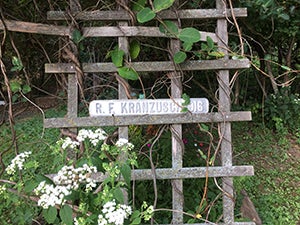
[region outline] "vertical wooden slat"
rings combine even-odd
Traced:
[[[183,190],[183,180],[179,179],[170,181],[172,182],[172,203],[173,213],[172,224],[183,224],[183,205],[184,201]],[[172,138],[171,136],[172,142],[172,169],[177,170],[181,169],[183,165],[183,155],[182,132],[182,125],[176,125],[171,125]],[[182,77],[180,71],[175,71],[170,73],[171,83],[171,94],[172,98],[181,98],[182,94],[182,80],[181,82]],[[170,50],[171,56],[173,59],[173,55],[180,50],[180,40],[170,39]],[[178,1],[174,2],[174,7],[178,7]],[[179,27],[178,21],[174,21]]]
[[[127,59],[128,59],[129,51],[129,47],[128,38],[124,37],[118,37],[118,44],[120,49],[122,49],[125,53]],[[120,81],[118,84],[118,95],[119,99],[127,99],[127,95],[126,94],[125,89],[121,83]],[[119,138],[123,138],[128,139],[128,128],[127,126],[125,127],[119,127]],[[125,22],[121,21],[123,22],[118,22],[118,26],[122,27],[123,26],[128,26],[128,22]],[[128,4],[128,0],[120,0],[120,3],[126,5]],[[123,10],[123,8],[119,6],[119,10]]]
[[[120,49],[122,49],[125,53],[125,57],[127,61],[129,58],[129,45],[128,38],[124,37],[118,37],[118,44]],[[125,87],[121,84],[120,80],[118,83],[118,98],[121,99],[126,99],[128,98],[126,94]],[[123,138],[128,140],[128,128],[127,126],[123,126],[118,128],[118,136],[119,138]],[[123,191],[124,199],[125,203],[128,203],[128,194],[125,190],[121,190]],[[123,21],[121,21],[117,23],[119,27],[125,26],[128,26],[128,22]],[[122,4],[126,6],[128,4],[128,0],[119,0],[120,4]],[[124,10],[119,4],[118,6],[118,10]],[[124,156],[120,156],[120,160],[125,160]]]
[[[77,71],[75,76],[72,74],[68,74],[68,89],[67,93],[68,97],[67,108],[67,117],[72,118],[76,118],[78,115],[78,88],[77,83],[78,85],[77,79],[78,73],[77,75]],[[69,2],[70,8],[71,14],[80,10],[80,3],[76,0],[70,0]],[[74,51],[76,48],[75,44],[70,41],[71,49],[72,50]],[[75,56],[78,55],[78,52],[73,52]],[[74,128],[73,132],[76,131]],[[71,39],[71,37],[68,38]]]
[[[225,224],[232,224],[234,221],[234,212],[233,189],[233,179],[230,177],[225,177],[222,179],[223,197],[223,219]],[[220,112],[230,112],[231,106],[229,78],[229,70],[218,70],[219,94],[219,101],[218,106]],[[222,166],[232,166],[232,153],[231,130],[231,125],[229,122],[219,123],[219,127],[221,135],[221,156]],[[228,44],[227,19],[217,19],[217,35],[219,39],[218,44],[220,48],[219,50],[224,52],[226,56],[224,57],[228,58],[228,50],[227,52]],[[226,10],[226,1],[222,0],[216,0],[216,8],[219,9]]]

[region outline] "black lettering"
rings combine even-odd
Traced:
[[[126,105],[128,104],[123,102],[121,104],[121,113],[126,113],[127,114],[128,113]]]
[[[134,113],[134,103],[130,102],[129,104],[128,102],[128,109],[129,113]]]
[[[96,114],[101,114],[102,113],[101,108],[101,104],[100,103],[96,103]]]
[[[172,113],[176,112],[177,105],[172,101],[171,103],[170,101],[170,106],[171,112],[174,112]]]
[[[109,114],[114,114],[114,111],[112,112],[114,104],[113,102],[109,102]]]
[[[156,109],[157,113],[162,112],[162,102],[157,102],[156,105]]]
[[[136,106],[135,112],[138,113],[142,113],[141,108],[141,106],[139,102],[138,103],[137,101]]]
[[[149,104],[151,105],[150,113],[154,113],[155,111],[154,110],[154,106],[155,106],[154,102],[150,102]]]
[[[198,112],[203,112],[204,108],[203,107],[203,102],[199,101],[198,103],[197,101],[197,109],[200,111]]]
[[[163,112],[168,112],[169,111],[168,108],[168,102],[163,102]]]
[[[143,102],[143,106],[142,104],[143,107],[142,108],[144,109],[142,110],[144,114],[148,114],[148,102]]]

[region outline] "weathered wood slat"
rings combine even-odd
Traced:
[[[224,167],[220,167],[214,166],[216,167],[186,167],[178,169],[170,168],[159,168],[155,169],[155,175],[156,179],[178,179],[201,178],[205,178],[206,176],[211,177],[217,177],[250,176],[254,176],[254,171],[253,166],[238,166]],[[154,176],[152,169],[138,169],[133,171],[132,169],[131,180],[152,180]],[[101,182],[107,178],[107,175],[102,173],[96,173],[92,174],[92,178],[98,182]]]
[[[83,36],[86,37],[131,37],[135,36],[150,37],[168,37],[167,35],[159,31],[158,27],[129,26],[104,26],[102,27],[88,27],[82,28]],[[4,20],[5,26],[1,20],[0,23],[0,30],[4,30],[5,28],[10,31],[28,33],[40,34],[62,36],[71,36],[71,30],[69,26],[65,26],[51,25],[39,23],[24,22],[11,20]],[[199,31],[201,35],[201,41],[206,41],[207,36],[211,37],[214,42],[219,41],[215,33]]]
[[[243,111],[241,112],[214,113],[197,114],[185,113],[180,114],[150,115],[119,116],[108,116],[88,117],[66,118],[49,118],[44,120],[44,124],[45,128],[63,128],[80,127],[103,126],[125,126],[134,124],[137,125],[165,124],[173,124],[196,123],[223,122],[242,121],[251,121],[251,111]]]
[[[83,36],[86,37],[140,37],[169,37],[169,36],[161,32],[160,31],[158,27],[133,26],[104,26],[102,27],[87,27],[82,29],[83,31]],[[200,33],[200,40],[202,41],[206,41],[207,36],[211,37],[214,42],[215,42],[219,41],[215,33],[199,31]]]
[[[96,10],[94,11],[87,11],[75,13],[71,15],[64,11],[47,11],[47,19],[55,21],[62,20],[71,20],[73,16],[73,18],[77,20],[88,21],[112,21],[127,20],[131,20],[131,17],[129,13],[125,11],[124,12],[116,11],[106,11]],[[233,17],[230,8],[225,12],[221,10],[213,9],[188,9],[186,10],[180,10],[176,12],[169,10],[162,11],[158,14],[160,18],[165,19],[177,19],[178,17],[181,19],[215,19],[220,18]],[[236,8],[232,10],[236,18],[237,17],[247,17],[247,8]]]
[[[44,34],[47,35],[68,36],[70,33],[70,27],[66,26],[61,26],[53,25],[38,23],[27,22],[11,20],[4,20],[5,26],[4,25],[2,21],[0,19],[0,30],[2,30],[6,29],[10,31],[26,33]]]
[[[221,59],[217,60],[196,60],[188,61],[179,65],[176,65],[177,69],[185,71],[208,70],[233,69],[237,69],[248,68],[250,67],[250,63],[248,59],[238,60],[230,60]],[[129,65],[133,68],[138,72],[151,72],[172,71],[176,70],[174,62],[169,61],[160,61],[156,62],[133,62]],[[83,63],[82,66],[84,72],[88,73],[113,72],[117,72],[117,69],[113,63]],[[75,73],[75,66],[70,63],[55,63],[53,64],[45,64],[45,73]]]

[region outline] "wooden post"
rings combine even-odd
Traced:
[[[222,178],[223,198],[223,219],[225,224],[232,224],[234,221],[234,212],[233,189],[233,178],[229,177]],[[219,100],[218,105],[220,113],[230,112],[231,107],[231,103],[230,94],[231,93],[230,86],[229,70],[218,70],[219,94]],[[231,130],[231,126],[230,122],[219,122],[221,137],[221,156],[222,166],[232,166],[232,151]],[[227,19],[223,18],[217,20],[217,35],[219,38],[218,44],[219,50],[225,53],[225,58],[228,59],[228,50],[227,52],[228,44]],[[225,0],[216,0],[216,8],[220,9],[225,11],[227,7]]]
[[[70,118],[76,118],[78,115],[78,88],[77,84],[78,84],[77,80],[78,72],[76,71],[75,77],[74,74],[68,74],[68,92],[67,113],[67,117]],[[80,10],[80,3],[76,0],[71,0],[69,1],[70,7],[70,11],[72,12],[76,12]],[[71,49],[72,51],[76,50],[76,46],[74,46],[74,43],[70,43]],[[78,54],[77,50],[76,52],[72,52],[75,54],[73,55],[78,55]],[[68,38],[71,39],[71,37]]]
[[[128,60],[129,58],[129,47],[128,38],[126,37],[118,37],[118,42],[119,48],[125,52],[125,59]],[[123,126],[118,128],[118,136],[119,138],[123,138],[128,140],[128,126]],[[128,98],[126,94],[125,88],[119,80],[118,85],[118,98],[121,99],[126,99]],[[128,204],[128,193],[123,188],[124,202]],[[128,22],[124,21],[120,21],[122,22],[118,22],[118,26],[120,27],[124,26],[128,26]],[[120,3],[124,5],[126,5],[128,4],[128,0],[120,0]],[[118,10],[122,11],[123,9],[119,4],[118,9]],[[120,156],[120,160],[127,160],[123,157],[125,156]],[[118,76],[118,74],[115,75]]]
[[[183,205],[184,201],[183,190],[183,179],[177,179],[175,180],[171,180],[172,184],[172,202],[173,213],[172,224],[183,224]],[[176,170],[180,170],[183,166],[182,157],[183,159],[183,154],[184,148],[183,150],[182,133],[182,124],[176,124],[171,125],[172,138],[172,169]],[[182,71],[178,70],[170,73],[171,85],[171,98],[181,98],[182,94],[182,80],[181,72]],[[173,61],[174,54],[180,50],[180,40],[170,39],[170,45],[171,61]],[[178,1],[176,1],[173,6],[177,8],[178,4]],[[177,20],[176,23],[179,27],[180,25]]]

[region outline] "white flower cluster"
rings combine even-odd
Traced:
[[[133,149],[134,147],[134,145],[132,143],[128,142],[128,140],[124,138],[120,138],[116,143],[115,145],[120,148],[123,149],[124,147],[124,150],[129,150],[129,151]]]
[[[40,200],[38,201],[38,205],[46,209],[50,207],[50,206],[61,205],[65,203],[65,196],[70,195],[72,191],[79,188],[80,183],[86,183],[85,190],[88,191],[92,190],[96,185],[95,181],[90,178],[91,173],[96,173],[97,171],[96,167],[92,166],[91,167],[84,163],[83,167],[75,168],[72,166],[64,166],[53,179],[53,180],[56,185],[55,187],[53,184],[46,184],[45,181],[41,182],[35,190],[35,194],[40,195]]]
[[[105,140],[107,136],[104,130],[103,130],[99,128],[93,132],[92,130],[88,130],[84,129],[79,130],[77,137],[77,139],[79,142],[83,142],[84,140],[88,138],[91,143],[95,146],[97,145],[99,141]]]
[[[34,190],[37,195],[40,194],[41,194],[40,198],[37,204],[45,209],[49,208],[50,206],[61,205],[65,203],[64,197],[70,194],[71,194],[71,192],[67,187],[63,186],[56,186],[48,184],[44,181],[40,183],[38,187]]]
[[[14,174],[16,172],[16,168],[19,168],[17,169],[22,170],[23,168],[24,163],[27,157],[28,159],[29,155],[33,152],[29,151],[27,151],[22,153],[21,153],[18,155],[12,160],[10,165],[6,168],[6,172],[10,175]]]
[[[103,207],[102,211],[103,215],[101,213],[98,217],[98,225],[107,225],[111,224],[118,225],[122,225],[124,224],[124,220],[128,218],[128,216],[132,214],[132,210],[130,206],[125,205],[121,204],[116,205],[116,203],[114,199],[113,201],[107,202]]]
[[[62,149],[66,149],[69,148],[73,149],[80,145],[81,144],[77,141],[73,141],[70,137],[66,137],[64,140],[63,138]]]
[[[94,180],[90,178],[90,175],[97,172],[97,168],[93,166],[89,166],[86,164],[82,165],[84,166],[78,168],[74,168],[74,166],[64,166],[57,174],[53,179],[54,183],[58,185],[64,185],[70,190],[75,190],[79,188],[80,183],[86,183],[86,191],[90,191],[92,188],[96,186],[96,184]]]
[[[6,189],[6,187],[2,185],[0,185],[0,195],[4,193],[5,193]]]
[[[63,139],[61,139],[62,141],[62,149],[66,149],[69,148],[73,149],[79,146],[81,141],[82,142],[85,141],[87,139],[95,146],[101,141],[106,139],[106,135],[105,131],[100,128],[96,130],[95,131],[83,129],[79,130],[77,137],[77,141],[72,140],[70,137],[67,137]]]

